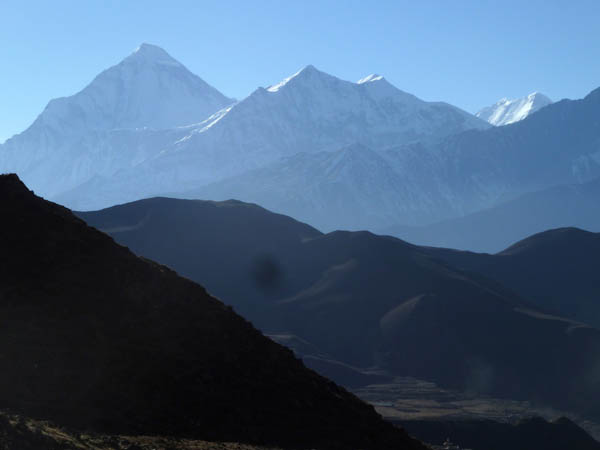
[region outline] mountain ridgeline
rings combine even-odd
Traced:
[[[417,242],[441,241],[442,247],[454,245],[452,231],[439,233],[434,223],[465,219],[517,199],[531,207],[532,195],[543,193],[550,195],[557,186],[579,185],[600,178],[600,157],[598,152],[600,96],[598,89],[581,100],[564,100],[554,103],[538,92],[518,100],[503,100],[477,117],[443,102],[427,102],[399,89],[380,75],[369,75],[356,82],[345,81],[309,65],[276,84],[259,88],[238,102],[227,97],[190,72],[161,48],[145,43],[123,61],[98,75],[86,88],[73,96],[52,100],[31,127],[0,145],[0,171],[17,173],[36,193],[73,209],[92,210],[154,196],[224,200],[232,198],[261,205],[276,212],[290,215],[323,231],[342,229],[393,233],[400,238],[420,236]],[[483,222],[484,244],[468,240],[460,245],[473,251],[494,247],[495,227]],[[532,233],[556,226],[573,226],[579,223],[556,223],[542,215]],[[502,229],[519,228],[521,217],[506,210],[508,225]],[[580,201],[571,208],[576,216],[585,215],[586,207]]]
[[[538,405],[560,408],[598,417],[600,413],[594,400],[600,393],[600,386],[592,375],[600,363],[600,332],[588,324],[558,313],[543,302],[544,292],[533,283],[521,290],[488,272],[479,273],[430,248],[415,246],[391,237],[377,236],[367,232],[334,232],[325,234],[287,217],[272,213],[257,206],[234,201],[218,202],[153,198],[94,212],[77,213],[89,224],[107,232],[137,253],[169,265],[183,275],[201,283],[213,294],[223,299],[267,333],[277,336],[294,336],[343,365],[328,373],[342,383],[355,386],[356,381],[344,367],[374,367],[393,375],[413,376],[471,392],[532,401]],[[589,285],[597,285],[597,277],[588,270],[582,273]]]
[[[214,114],[199,125],[181,131],[186,133],[163,148],[159,157],[148,159],[108,177],[93,178],[79,187],[63,193],[56,200],[73,208],[88,209],[108,206],[153,195],[187,191],[249,173],[272,164],[285,163],[289,157],[304,153],[309,160],[314,153],[335,151],[357,143],[376,150],[417,142],[433,140],[472,128],[489,128],[487,123],[453,106],[437,102],[425,102],[394,87],[382,77],[372,77],[357,83],[345,81],[320,71],[311,65],[272,87],[259,89],[231,107]],[[320,201],[316,192],[308,200],[312,204]],[[235,196],[249,201],[240,189]],[[370,173],[368,178],[377,180],[377,173]],[[398,215],[400,211],[377,212]],[[351,194],[341,191],[346,198]],[[372,155],[366,154],[368,162]]]
[[[408,226],[397,225],[377,230],[382,234],[389,234],[416,244],[491,253],[496,253],[529,236],[549,229],[573,227],[600,232],[600,177],[592,181],[576,184],[559,185],[539,191],[528,193],[490,208],[461,217],[447,220],[424,226]]]
[[[600,280],[596,274],[600,263],[600,233],[593,233],[574,228],[562,228],[539,233],[525,239],[494,255],[458,251],[447,249],[428,249],[429,253],[461,269],[479,273],[496,280],[549,313],[588,323],[600,329]]]
[[[3,257],[0,266],[0,305],[2,309],[0,333],[0,407],[30,417],[55,421],[62,425],[101,432],[135,435],[145,434],[275,445],[293,448],[326,448],[421,449],[421,445],[382,419],[370,407],[330,381],[305,368],[292,352],[261,335],[253,326],[192,281],[185,279],[166,267],[137,256],[113,241],[110,237],[90,227],[66,209],[35,196],[14,174],[0,176],[1,215],[0,234]],[[209,260],[209,254],[195,254],[196,260]]]
[[[70,207],[92,209],[159,194],[188,191],[274,163],[299,153],[309,154],[339,150],[350,145],[359,144],[376,151],[411,143],[436,140],[465,130],[490,128],[489,124],[460,109],[442,102],[426,102],[395,87],[382,76],[368,76],[356,82],[346,81],[320,71],[310,64],[277,84],[256,90],[238,102],[228,98],[187,70],[184,66],[158,47],[146,43],[121,62],[100,74],[82,91],[72,96],[51,101],[32,126],[0,147],[0,168],[3,172],[14,171],[36,192]],[[400,219],[405,212],[392,210],[380,212]]]

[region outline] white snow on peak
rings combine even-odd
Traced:
[[[135,129],[140,128],[166,129],[200,122],[215,112],[233,103],[233,99],[229,99],[188,70],[160,47],[149,44],[142,44],[132,53],[116,65],[105,70],[80,92],[70,97],[52,100],[41,116],[44,123],[69,134],[79,134],[94,130]]]
[[[158,46],[146,43],[143,43],[135,49],[131,55],[124,60],[124,62],[133,61],[142,61],[157,64],[172,65],[182,67],[184,66],[168,54],[165,50]]]
[[[319,72],[315,67],[311,65],[307,65],[292,75],[284,79],[280,82],[265,89],[269,92],[277,92],[291,81],[296,78],[303,74],[307,74],[313,72]]]
[[[379,81],[384,79],[384,77],[380,75],[376,74],[371,74],[357,81],[357,84],[362,84],[370,82]]]
[[[92,209],[159,194],[180,192],[242,174],[302,152],[315,153],[335,151],[357,142],[377,152],[427,140],[434,140],[472,128],[488,128],[490,124],[450,105],[426,102],[396,88],[378,75],[367,77],[371,82],[357,84],[320,71],[310,65],[268,89],[260,88],[240,102],[227,98],[178,63],[159,47],[145,43],[120,63],[102,72],[82,91],[70,97],[53,100],[30,128],[3,145],[0,154],[0,171],[18,172],[31,188],[49,198],[83,209]],[[335,165],[337,174],[346,174],[348,183],[352,183],[352,174],[356,167],[372,166],[373,178],[379,178],[381,158],[370,158],[374,165],[363,161],[366,152],[353,146],[341,153],[344,164]]]
[[[233,104],[234,100],[227,97],[188,70],[158,46],[143,44],[122,61],[99,74],[81,91],[71,96],[51,100],[43,111],[28,129],[4,143],[0,153],[0,171],[17,172],[32,188],[48,197],[81,184],[95,176],[106,177],[156,155],[164,147],[180,138],[187,131],[178,127],[200,123],[217,112]]]
[[[493,105],[482,109],[474,115],[488,122],[493,125],[498,126],[510,124],[523,120],[531,114],[552,103],[548,97],[538,92],[534,92],[525,97],[514,99],[503,98]]]

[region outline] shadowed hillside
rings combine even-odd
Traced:
[[[64,208],[34,196],[15,175],[0,176],[2,207],[0,242],[4,254],[0,264],[0,397],[4,408],[36,418],[50,419],[72,427],[121,434],[152,434],[212,440],[250,442],[300,448],[420,448],[419,444],[380,418],[370,406],[307,368],[288,350],[270,340],[195,283],[158,264],[135,256],[126,248],[116,245],[110,237],[93,229]],[[209,258],[200,252],[197,259]]]
[[[534,303],[541,309],[600,327],[600,278],[597,271],[600,266],[600,233],[593,233],[574,228],[561,228],[536,234],[515,244],[503,251],[494,255],[463,252],[447,249],[430,249],[429,253],[447,261],[454,266],[483,274],[500,282]]]
[[[348,368],[376,366],[393,374],[412,376],[470,392],[530,400],[537,403],[590,414],[599,413],[594,397],[600,393],[600,387],[593,376],[600,362],[600,333],[587,325],[547,314],[535,308],[528,300],[489,278],[457,269],[430,253],[430,249],[414,246],[394,238],[378,236],[365,232],[337,232],[322,234],[305,225],[255,206],[232,201],[221,203],[158,198],[141,201],[80,215],[89,223],[109,232],[120,242],[131,247],[135,252],[161,261],[206,286],[209,291],[231,303],[233,307],[272,335],[296,335],[328,356],[326,373],[335,375],[339,382],[355,386],[358,378]],[[345,366],[332,367],[331,361],[342,362]],[[211,267],[201,262],[207,259],[214,262]]]

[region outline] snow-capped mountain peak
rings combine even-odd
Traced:
[[[510,124],[522,120],[543,107],[553,103],[548,97],[538,92],[534,92],[525,97],[514,99],[503,98],[493,105],[482,109],[474,115],[488,122],[493,125],[498,126]]]
[[[299,83],[313,83],[318,79],[335,79],[335,77],[320,71],[312,65],[307,65],[292,75],[285,78],[280,82],[267,88],[266,90],[271,93],[278,92],[287,86],[290,86]]]
[[[391,174],[391,170],[380,155],[368,157],[366,147],[377,154],[400,146],[438,140],[465,130],[489,128],[490,124],[450,105],[424,101],[395,87],[378,74],[365,77],[361,83],[343,80],[309,65],[267,89],[261,88],[239,102],[227,98],[193,74],[161,48],[150,44],[143,44],[122,61],[98,75],[84,90],[72,96],[52,101],[33,126],[3,145],[0,154],[0,170],[17,172],[33,188],[44,195],[85,209],[104,206],[159,194],[179,192],[240,175],[303,152],[309,155],[326,152],[320,158],[332,163],[336,174],[346,176],[348,183],[359,168],[371,167],[376,180],[382,172]],[[354,143],[361,143],[364,147],[350,147],[335,156],[328,155]]]
[[[123,60],[124,63],[131,62],[143,62],[147,63],[168,65],[180,67],[184,66],[172,57],[162,48],[152,44],[143,43],[135,49],[132,54]]]
[[[0,155],[0,170],[17,172],[34,189],[48,196],[80,184],[96,175],[107,176],[122,168],[127,168],[158,153],[171,138],[172,130],[178,127],[199,123],[218,111],[232,104],[234,100],[227,97],[195,75],[158,46],[142,44],[122,61],[100,73],[81,91],[71,96],[53,99],[28,129],[5,142]]]
[[[148,44],[141,44],[134,52],[117,64],[100,73],[88,86],[73,96],[52,100],[36,121],[70,134],[98,130],[130,129],[141,128],[164,129],[200,122],[215,112],[234,102],[226,97],[214,88],[192,73],[160,47]]]

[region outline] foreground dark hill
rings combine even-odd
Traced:
[[[594,231],[600,231],[600,178],[586,183],[557,186],[540,191],[527,194],[494,207],[459,218],[444,221],[421,227],[397,226],[380,229],[381,233],[392,235],[416,244],[467,250],[478,252],[495,253],[505,249],[513,243],[544,230],[563,227],[576,227]]]
[[[105,230],[137,253],[165,262],[189,277],[206,285],[210,292],[223,298],[266,331],[279,335],[295,335],[334,359],[355,367],[377,367],[393,374],[410,375],[473,392],[531,400],[540,403],[596,415],[600,388],[593,375],[600,362],[600,332],[584,324],[545,314],[501,284],[479,275],[461,271],[429,253],[429,249],[411,245],[394,238],[377,236],[366,232],[337,232],[322,234],[289,218],[274,214],[256,206],[231,201],[222,203],[163,199],[144,200],[91,213],[78,213],[90,224]],[[201,263],[207,259],[214,263],[210,268]],[[339,382],[347,382],[341,374]]]
[[[562,228],[543,232],[529,237],[494,255],[463,252],[447,249],[429,249],[429,253],[465,270],[481,273],[500,282],[546,311],[568,317],[600,327],[600,233],[594,233],[574,228]]]
[[[419,444],[383,420],[370,407],[336,385],[304,367],[290,351],[268,339],[198,285],[153,262],[135,256],[127,249],[115,244],[110,237],[91,228],[67,210],[33,195],[15,175],[0,176],[0,194],[2,201],[0,244],[3,253],[0,268],[0,406],[29,416],[50,419],[65,425],[113,433],[167,435],[211,440],[265,443],[298,448],[420,448]],[[200,252],[196,256],[197,260],[210,257]],[[222,270],[221,263],[215,262],[214,270]]]

